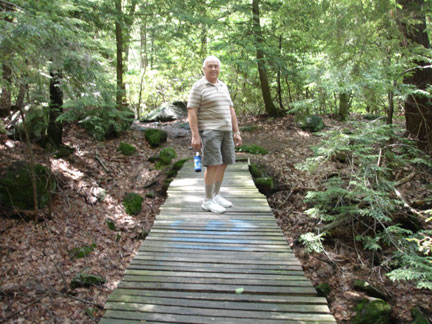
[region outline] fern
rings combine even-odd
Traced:
[[[310,208],[306,212],[309,216],[317,219],[324,225],[319,234],[309,233],[302,235],[300,239],[309,251],[322,252],[324,236],[335,228],[342,228],[348,223],[352,224],[353,238],[356,242],[360,242],[364,249],[376,253],[390,246],[396,253],[393,259],[397,264],[397,268],[388,274],[392,280],[415,280],[420,288],[432,288],[432,261],[431,257],[432,242],[431,233],[426,231],[415,234],[394,222],[393,215],[402,210],[404,204],[394,195],[395,187],[395,170],[408,170],[414,167],[432,167],[432,160],[417,150],[414,144],[398,135],[403,130],[391,125],[385,125],[378,121],[351,123],[349,129],[340,129],[327,132],[322,134],[323,139],[319,146],[313,148],[314,156],[295,167],[306,172],[315,172],[319,166],[335,161],[348,164],[350,172],[345,171],[333,176],[324,183],[324,190],[306,193],[305,201]]]

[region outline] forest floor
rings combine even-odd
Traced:
[[[42,221],[36,222],[25,216],[12,218],[0,217],[0,323],[55,323],[68,324],[95,323],[103,314],[103,307],[109,295],[121,280],[124,270],[134,256],[145,235],[150,229],[157,214],[166,197],[163,186],[166,175],[147,160],[159,151],[150,147],[139,130],[130,130],[119,138],[97,143],[76,125],[65,128],[64,143],[77,149],[69,159],[50,159],[51,167],[60,187],[51,204],[51,214],[46,210],[41,211]],[[337,241],[326,245],[326,255],[307,254],[297,239],[302,234],[312,230],[317,223],[304,213],[307,208],[303,201],[308,189],[319,189],[323,179],[342,166],[336,164],[310,175],[296,169],[295,165],[312,155],[310,146],[319,143],[320,137],[298,129],[290,115],[279,120],[244,116],[240,118],[241,126],[257,126],[253,132],[243,132],[243,143],[261,145],[269,150],[269,155],[250,156],[251,160],[266,166],[266,170],[276,181],[279,190],[267,198],[289,244],[303,264],[306,275],[314,284],[328,283],[332,289],[328,298],[331,309],[339,324],[348,323],[354,314],[353,305],[365,295],[353,289],[354,279],[363,279],[384,291],[390,298],[394,323],[406,323],[411,320],[410,309],[419,305],[431,318],[432,310],[432,292],[418,289],[409,282],[391,282],[379,267],[372,266],[366,255],[359,256],[351,242]],[[145,127],[157,127],[167,130],[169,135],[167,146],[173,147],[177,153],[177,159],[192,157],[189,132],[176,127],[174,123],[141,125]],[[0,165],[4,167],[18,161],[27,160],[27,149],[21,142],[0,138]],[[78,273],[89,273],[102,276],[107,280],[103,286],[70,289],[70,282]],[[145,197],[142,212],[136,216],[127,215],[121,203],[124,195],[133,191]],[[120,142],[126,142],[137,147],[137,153],[129,158],[116,151]],[[73,257],[71,250],[93,245],[94,251],[84,258]],[[34,145],[33,150],[37,160],[46,166],[48,159],[43,150]],[[410,189],[415,188],[415,180],[401,190],[402,195],[410,196]],[[339,127],[341,123],[325,117],[327,128]],[[96,198],[100,187],[108,193],[103,201]],[[115,229],[107,225],[107,219],[114,221]]]

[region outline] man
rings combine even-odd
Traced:
[[[202,149],[203,155],[202,163],[206,168],[204,175],[205,189],[205,198],[202,204],[202,209],[215,213],[221,213],[225,212],[225,208],[230,208],[233,204],[220,195],[220,190],[224,175],[227,165],[235,163],[235,154],[234,145],[241,145],[242,141],[239,130],[237,118],[227,86],[218,79],[221,64],[218,58],[214,56],[208,56],[203,63],[203,68],[204,76],[194,84],[190,93],[188,101],[188,117],[192,135],[192,147],[196,152]]]

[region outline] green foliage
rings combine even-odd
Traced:
[[[83,258],[87,256],[92,252],[93,252],[96,247],[96,245],[94,242],[93,244],[86,246],[79,247],[77,248],[73,248],[69,253],[72,259],[73,258]]]
[[[5,174],[0,179],[0,204],[7,208],[16,208],[26,210],[30,210],[34,208],[33,197],[33,188],[30,167],[28,164],[20,164],[7,170]],[[38,164],[34,166],[34,170],[36,179],[36,185],[38,205],[39,209],[45,207],[48,203],[50,194],[55,191],[56,184],[53,181],[50,176],[49,170],[43,166]]]
[[[255,163],[251,163],[249,166],[249,170],[253,178],[260,178],[264,177],[265,174],[263,170],[262,171],[263,167]]]
[[[416,280],[422,288],[432,288],[430,249],[430,232],[424,231],[414,234],[395,221],[393,215],[403,209],[403,203],[396,194],[395,180],[398,170],[409,170],[415,167],[432,167],[431,159],[419,152],[413,143],[398,135],[403,132],[395,126],[387,125],[378,122],[355,122],[350,125],[350,131],[334,130],[323,134],[323,140],[319,146],[313,148],[315,155],[295,167],[305,171],[314,172],[325,163],[340,162],[347,164],[346,171],[339,174],[333,174],[324,184],[324,190],[308,192],[304,200],[310,207],[305,213],[325,223],[320,234],[307,233],[301,236],[301,240],[310,251],[323,252],[322,240],[325,235],[350,224],[355,241],[360,242],[364,249],[376,253],[386,247],[395,247],[397,252],[394,260],[399,268],[388,275],[394,280],[403,279]]]
[[[297,116],[296,120],[299,125],[301,129],[313,132],[317,132],[322,130],[325,126],[323,121],[321,117],[312,115],[313,116],[306,116],[298,114],[295,116]]]
[[[169,171],[167,173],[167,177],[170,178],[174,178],[177,174],[177,173],[183,166],[186,162],[190,160],[190,158],[186,158],[186,159],[179,160],[173,164],[173,165]]]
[[[164,147],[160,152],[158,157],[158,161],[160,164],[165,166],[171,164],[172,159],[174,159],[177,155],[175,150],[171,147]]]
[[[83,272],[82,273],[78,273],[72,280],[70,284],[70,288],[73,289],[83,287],[99,286],[103,285],[106,281],[105,279],[97,275],[96,275]]]
[[[123,143],[120,143],[117,149],[117,151],[124,155],[129,156],[133,155],[136,151],[136,147],[127,143],[121,142]]]
[[[364,300],[357,304],[355,308],[357,314],[350,320],[354,324],[391,324],[391,306],[383,300],[377,299],[372,301]]]
[[[132,215],[136,215],[140,213],[142,209],[142,203],[144,199],[138,194],[134,193],[129,193],[124,196],[123,201],[123,205],[125,208],[127,214]]]
[[[25,114],[26,123],[20,122],[17,125],[14,131],[14,137],[19,140],[25,141],[25,136],[24,127],[26,127],[29,137],[32,142],[42,139],[46,135],[48,124],[48,112],[41,107],[31,107]]]
[[[159,146],[163,143],[167,141],[167,133],[161,130],[157,129],[146,129],[144,132],[146,140],[150,145],[150,146],[154,148]]]
[[[258,145],[254,144],[244,144],[237,147],[236,146],[236,151],[240,152],[244,152],[254,154],[261,154],[263,155],[268,154],[268,150]]]

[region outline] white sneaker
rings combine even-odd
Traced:
[[[225,208],[227,208],[232,207],[232,203],[224,198],[220,195],[215,195],[213,199],[217,204]]]
[[[207,199],[205,200],[204,200],[201,207],[205,210],[214,213],[219,213],[217,214],[224,213],[226,209],[217,203],[212,199]]]

